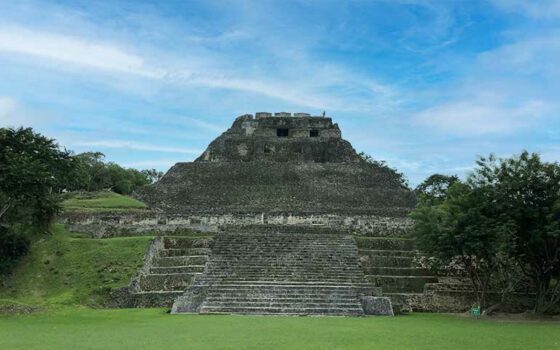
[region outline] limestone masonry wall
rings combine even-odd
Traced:
[[[406,236],[411,224],[410,218],[404,217],[389,217],[369,215],[350,216],[330,214],[307,215],[303,214],[267,214],[263,213],[243,214],[168,214],[151,211],[132,213],[67,213],[60,216],[59,221],[65,224],[70,231],[90,233],[93,237],[103,238],[119,236],[144,235],[169,235],[186,230],[210,232],[217,232],[226,227],[237,226],[241,228],[246,225],[288,225],[300,226],[304,234],[306,225],[310,230],[314,228],[323,228],[347,231],[357,231],[363,235],[397,237]]]

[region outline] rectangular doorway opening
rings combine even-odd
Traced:
[[[278,128],[277,131],[277,137],[288,137],[289,133],[289,129],[282,128]]]

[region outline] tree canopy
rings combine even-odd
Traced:
[[[419,187],[426,195],[420,197],[420,203],[412,214],[415,234],[419,248],[446,263],[457,259],[471,280],[480,302],[484,306],[486,289],[496,280],[503,264],[509,264],[510,270],[518,268],[531,280],[536,293],[535,312],[544,313],[560,300],[560,166],[556,163],[544,163],[538,155],[524,152],[519,155],[506,159],[497,159],[493,156],[479,159],[475,170],[464,183],[455,178],[448,178],[437,175],[431,176]]]

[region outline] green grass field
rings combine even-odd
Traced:
[[[0,316],[0,349],[166,349],[386,349],[509,349],[560,349],[560,323],[509,323],[470,319],[450,315],[422,314],[394,317],[348,318],[332,317],[286,317],[170,315],[159,309],[96,310],[82,308],[72,308],[37,315],[19,316]]]
[[[145,204],[131,197],[122,195],[113,192],[105,191],[100,192],[72,194],[70,198],[66,199],[62,203],[63,210],[68,211],[76,211],[83,212],[94,211],[98,212],[103,211],[121,211],[140,210],[148,208]]]
[[[142,260],[150,241],[152,237],[133,237],[102,239],[96,239],[68,233],[61,225],[54,225],[53,234],[45,237],[33,243],[31,252],[21,260],[9,277],[3,280],[4,287],[0,288],[0,303],[6,304],[12,302],[34,305],[46,306],[51,305],[74,305],[79,304],[94,305],[98,302],[97,298],[102,291],[111,287],[119,287],[127,285],[131,278],[142,264]]]

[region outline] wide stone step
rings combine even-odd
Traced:
[[[155,258],[153,262],[153,266],[162,267],[184,266],[191,265],[203,265],[207,262],[208,258],[206,255],[197,255],[193,256],[185,256],[165,257],[161,257]]]
[[[413,257],[388,256],[363,256],[359,258],[363,267],[413,267]]]
[[[229,281],[219,280],[212,283],[207,283],[214,288],[220,287],[225,288],[260,288],[295,289],[318,290],[350,290],[353,288],[360,288],[370,286],[372,285],[369,283],[361,283],[346,281],[335,281],[335,283],[328,281],[304,282],[298,281],[275,281],[271,280],[263,281],[249,281],[235,280]]]
[[[293,261],[304,261],[312,263],[317,262],[331,263],[332,262],[350,262],[356,260],[356,254],[346,255],[348,256],[333,253],[316,256],[310,255],[289,254],[264,256],[257,254],[253,257],[253,255],[238,255],[237,253],[228,255],[218,254],[214,252],[212,256],[212,260],[218,262],[222,261],[233,262],[245,262],[250,263],[256,261],[286,263]]]
[[[276,280],[279,278],[285,278],[289,280],[292,278],[297,279],[300,283],[302,278],[309,278],[310,280],[327,281],[331,280],[340,282],[347,281],[351,282],[355,280],[359,281],[363,279],[363,275],[328,274],[314,273],[237,273],[233,272],[223,273],[218,273],[214,272],[213,275],[218,278],[248,280]],[[188,271],[176,271],[179,272],[190,272]]]
[[[430,270],[422,268],[393,267],[365,267],[363,272],[367,275],[377,275],[400,276],[431,276],[434,274]]]
[[[296,315],[316,315],[349,316],[347,315],[359,316],[363,315],[363,310],[361,306],[357,305],[356,307],[344,309],[340,308],[292,308],[288,307],[284,308],[258,307],[222,307],[202,306],[200,314],[261,314]]]
[[[263,294],[243,296],[239,294],[235,295],[208,294],[206,301],[208,303],[222,302],[227,303],[227,302],[238,303],[264,303],[271,302],[271,297]],[[301,295],[291,296],[275,295],[273,301],[281,303],[324,303],[326,299],[321,296]],[[341,295],[331,300],[344,303],[352,303],[356,302],[356,295]]]
[[[384,293],[419,293],[423,292],[426,283],[435,283],[438,279],[434,276],[394,276],[372,275],[366,275],[366,278],[370,280],[373,284],[382,288]]]
[[[150,270],[150,274],[163,274],[182,273],[186,273],[203,272],[204,270],[205,265],[192,265],[188,266],[184,266],[164,267],[151,267]]]
[[[248,308],[246,307],[254,308],[258,307],[263,308],[263,307],[274,308],[333,308],[351,309],[359,307],[356,299],[348,302],[340,302],[336,301],[328,302],[308,302],[301,300],[285,302],[281,302],[276,299],[272,300],[260,302],[246,302],[242,301],[238,302],[233,302],[229,300],[225,301],[220,301],[214,300],[210,302],[206,301],[207,305],[213,307],[243,308]]]
[[[277,278],[267,278],[267,280],[272,281],[279,283],[298,282],[304,283],[305,282],[326,282],[331,284],[357,283],[361,281],[357,279],[351,280],[353,279],[337,279],[339,280],[331,279],[307,278],[304,277],[300,278],[285,278],[279,277]],[[239,281],[252,282],[256,281],[255,277],[248,277],[246,278],[241,278],[221,279],[222,281],[227,282]],[[255,276],[258,277],[260,276]]]
[[[200,274],[198,273],[178,273],[174,274],[150,274],[141,276],[139,282],[140,288],[144,291],[153,291],[157,290],[172,291],[184,291],[192,281],[195,276]]]
[[[357,266],[342,266],[344,267],[336,266],[332,267],[324,266],[312,266],[308,267],[302,266],[247,266],[240,265],[234,266],[215,266],[209,263],[209,271],[217,272],[221,271],[228,272],[236,272],[241,273],[245,272],[252,273],[262,273],[266,272],[271,273],[276,273],[276,272],[292,274],[297,273],[308,273],[317,274],[317,273],[334,275],[335,274],[347,274],[358,273],[362,270]]]
[[[414,242],[412,239],[396,238],[374,237],[355,237],[356,242],[359,249],[384,250],[414,250]]]
[[[313,249],[304,250],[300,249],[296,250],[292,249],[287,249],[283,250],[277,249],[264,250],[258,251],[250,249],[245,250],[243,249],[234,250],[234,247],[231,247],[232,250],[221,250],[217,249],[213,250],[213,254],[217,257],[222,257],[238,259],[258,258],[265,259],[269,257],[272,257],[276,259],[289,257],[298,258],[298,257],[303,258],[303,257],[312,259],[317,258],[326,260],[334,258],[342,259],[354,256],[358,251],[343,251],[345,250],[336,251],[336,247],[323,252]]]
[[[185,256],[206,255],[210,255],[211,253],[211,249],[209,248],[200,248],[180,249],[176,249],[170,248],[172,249],[162,249],[160,252],[160,256],[163,257],[170,257]]]

